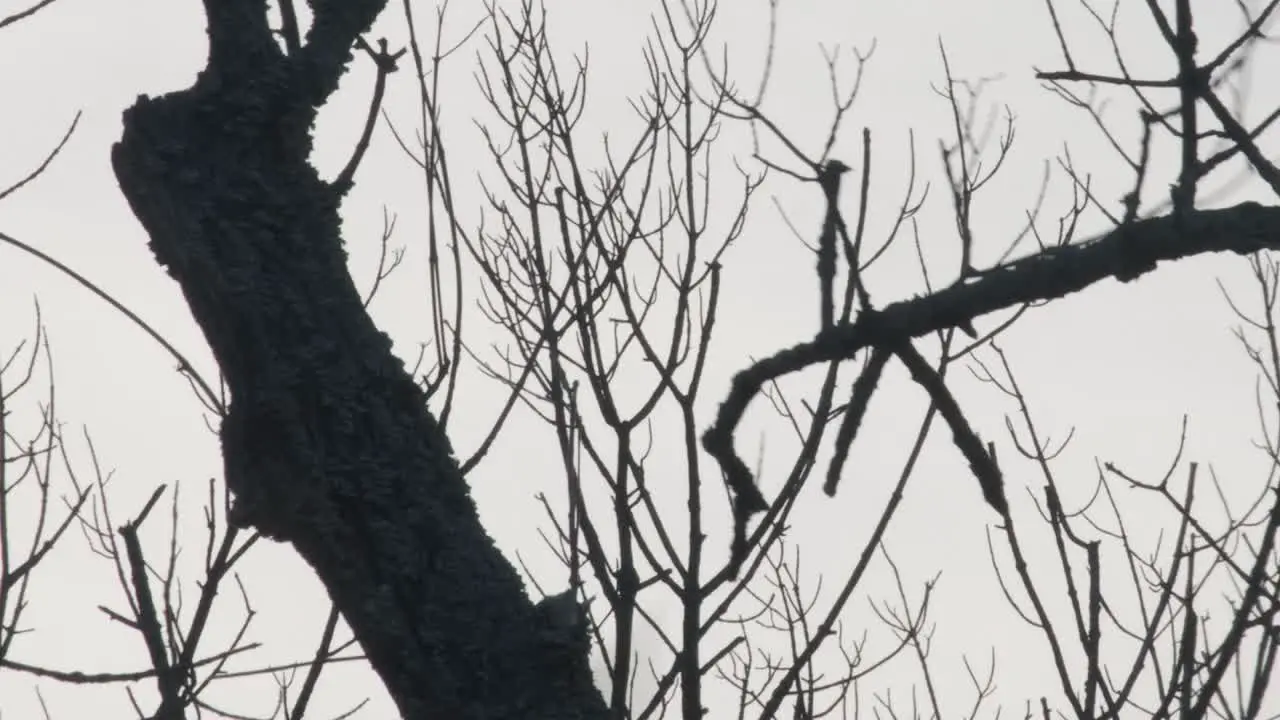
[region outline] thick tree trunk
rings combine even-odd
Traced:
[[[322,181],[309,163],[311,122],[344,71],[356,35],[368,29],[384,0],[313,2],[316,21],[301,52],[285,57],[269,35],[264,3],[208,0],[210,61],[193,87],[153,99],[142,98],[125,114],[122,140],[113,149],[112,161],[122,190],[149,234],[156,258],[178,282],[227,380],[233,401],[221,427],[227,482],[236,495],[235,516],[269,536],[291,543],[318,573],[406,718],[594,718],[607,714],[587,668],[585,630],[555,623],[549,609],[529,603],[517,574],[484,531],[446,437],[426,408],[424,395],[392,353],[390,340],[372,324],[349,275],[339,233],[340,192]]]

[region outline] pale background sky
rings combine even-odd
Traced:
[[[1001,76],[984,95],[992,110],[1013,112],[1017,134],[1009,164],[976,201],[979,267],[1000,252],[1035,200],[1046,163],[1052,173],[1042,232],[1068,207],[1070,186],[1056,159],[1068,147],[1102,199],[1117,201],[1131,180],[1087,118],[1041,88],[1032,68],[1059,69],[1062,61],[1043,3],[1020,0],[856,2],[782,0],[775,84],[765,110],[814,156],[830,121],[829,89],[820,44],[843,47],[843,77],[853,78],[852,49],[876,45],[857,105],[833,154],[856,166],[863,125],[874,133],[876,172],[869,231],[883,237],[906,185],[908,128],[914,129],[920,178],[933,186],[919,227],[935,280],[951,282],[958,253],[936,142],[951,139],[949,107],[932,90],[943,82],[940,39],[957,78]],[[1002,339],[1043,431],[1074,440],[1054,466],[1070,504],[1092,493],[1100,460],[1154,480],[1171,462],[1183,416],[1190,416],[1185,458],[1213,466],[1229,492],[1252,498],[1266,471],[1254,402],[1256,375],[1232,333],[1238,323],[1223,298],[1220,283],[1256,312],[1258,295],[1243,258],[1214,256],[1171,265],[1126,286],[1111,281],[1032,313]],[[109,149],[120,133],[120,113],[138,96],[187,87],[205,60],[202,6],[194,0],[60,1],[34,18],[0,32],[0,187],[17,180],[43,159],[78,109],[85,115],[64,153],[40,180],[0,204],[0,229],[72,265],[160,330],[211,378],[215,369],[176,286],[158,267],[110,172]],[[133,517],[158,483],[184,496],[185,561],[195,570],[203,553],[201,512],[207,478],[220,474],[218,443],[170,358],[123,317],[36,259],[4,246],[0,251],[0,349],[6,354],[31,333],[37,294],[52,343],[59,415],[79,473],[91,479],[85,429],[112,479],[110,505],[117,522]],[[936,573],[934,656],[946,712],[966,712],[973,698],[960,658],[966,653],[984,672],[993,651],[1006,714],[1057,688],[1043,643],[1006,605],[988,560],[987,532],[995,519],[944,430],[938,425],[888,544],[913,598]],[[777,197],[801,228],[818,227],[817,193],[778,176],[758,199],[745,234],[726,259],[725,296],[705,394],[704,428],[732,373],[748,361],[805,338],[816,328],[812,257],[791,238],[769,198]],[[850,460],[851,474],[834,501],[810,483],[792,530],[810,583],[825,572],[828,593],[856,558],[905,456],[927,401],[892,365]],[[146,653],[136,634],[105,619],[96,606],[123,607],[113,571],[72,534],[40,569],[12,660],[87,672],[142,670]],[[371,311],[408,359],[429,336],[420,176],[381,124],[344,209],[352,272],[363,289],[373,276],[384,206],[400,218],[393,243],[408,246],[408,260],[382,289]],[[548,0],[552,38],[562,58],[590,46],[590,109],[577,137],[597,150],[603,132],[622,147],[638,130],[626,98],[643,87],[642,56],[656,3]],[[524,416],[471,477],[486,526],[509,554],[518,549],[544,586],[559,591],[567,579],[537,538],[545,522],[534,494],[563,495],[551,433]],[[328,605],[309,569],[282,545],[260,545],[240,568],[258,614],[250,632],[266,648],[248,658],[254,664],[300,659],[313,652]],[[477,177],[495,178],[471,118],[487,113],[472,78],[475,58],[487,50],[478,37],[445,65],[445,122],[461,203],[476,208]],[[983,438],[997,441],[1012,504],[1027,536],[1043,538],[1028,494],[1044,486],[1033,465],[1017,462],[1002,420],[1017,407],[969,373],[970,360],[951,370],[951,384]],[[133,717],[123,685],[86,689],[0,672],[0,717],[38,717],[37,686],[52,717]],[[374,71],[362,57],[321,116],[316,163],[328,177],[343,165],[364,119]],[[725,47],[740,87],[754,87],[766,31],[767,3],[725,0],[711,46]],[[312,711],[327,718],[370,696],[359,717],[391,717],[395,711],[375,678],[356,667],[327,669]],[[472,373],[465,375],[450,433],[460,457],[470,456],[503,396],[501,389]],[[757,400],[739,435],[739,448],[750,463],[764,439],[767,495],[794,451],[779,421]],[[1137,0],[1123,1],[1121,29],[1134,73],[1168,76],[1173,62]],[[874,298],[885,303],[922,291],[911,245],[905,241],[870,278]],[[1114,67],[1104,38],[1074,4],[1060,8],[1082,68],[1106,72]],[[854,638],[867,631],[871,656],[889,644],[867,603],[895,596],[893,586],[870,581],[850,603],[845,630]],[[1214,54],[1240,25],[1231,2],[1199,0],[1201,47]],[[270,710],[272,683],[260,680],[213,691],[226,709],[257,715]],[[863,683],[864,699],[891,689],[904,710],[919,672],[903,660]],[[1155,500],[1125,492],[1140,540],[1151,541],[1172,519]],[[386,110],[406,128],[417,114],[410,65],[392,78]],[[682,507],[682,467],[655,452],[650,483],[669,473],[671,512]],[[1133,148],[1139,128],[1127,98],[1119,96],[1109,112],[1119,136]],[[751,163],[742,129],[729,128],[717,153],[726,174],[733,157]],[[457,39],[482,15],[480,6],[455,1],[449,26]],[[391,8],[373,34],[399,47],[407,40],[398,11]],[[1276,91],[1261,83],[1251,89],[1247,122],[1274,108]],[[1174,156],[1165,142],[1147,189],[1172,183]],[[478,347],[505,340],[472,312],[468,340]],[[156,513],[145,536],[159,562],[168,513]],[[730,717],[735,698],[711,693],[711,718]],[[723,521],[710,527],[709,549],[723,554],[729,530]],[[1246,184],[1218,204],[1267,198],[1258,186]],[[229,629],[240,622],[238,599],[227,596],[220,621]],[[29,422],[38,394],[28,394],[15,419]],[[1280,59],[1264,48],[1255,65],[1264,73]],[[425,4],[416,13],[428,34],[434,10]],[[789,383],[795,392],[814,388],[809,376]],[[0,17],[27,3],[0,0]],[[1102,218],[1091,212],[1086,227],[1103,229]]]

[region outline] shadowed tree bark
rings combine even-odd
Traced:
[[[111,157],[121,188],[149,235],[156,258],[180,285],[226,379],[232,400],[221,429],[227,483],[236,495],[235,520],[292,545],[316,571],[406,718],[603,718],[605,708],[588,672],[586,626],[527,599],[518,575],[484,531],[444,433],[426,407],[426,399],[365,311],[347,268],[337,214],[343,189],[322,181],[309,163],[311,124],[350,60],[350,50],[384,5],[383,0],[312,1],[315,23],[297,52],[285,55],[271,38],[265,1],[206,0],[210,60],[192,87],[155,98],[142,97],[125,113],[123,134]]]
[[[355,44],[384,6],[384,0],[312,0],[313,26],[302,41],[286,22],[284,52],[272,37],[263,0],[205,0],[210,39],[209,62],[192,87],[157,98],[141,98],[124,116],[124,132],[111,157],[121,188],[149,235],[157,260],[180,285],[225,377],[232,399],[221,428],[227,485],[235,494],[234,522],[293,545],[318,575],[406,718],[606,718],[607,712],[589,672],[587,622],[571,593],[534,605],[528,600],[518,575],[486,535],[444,432],[427,408],[425,395],[391,351],[391,341],[373,325],[348,272],[337,213],[351,174],[325,183],[309,163],[312,121],[336,88]],[[980,272],[967,271],[953,285],[921,297],[859,311],[856,321],[835,324],[811,340],[758,361],[740,373],[703,446],[719,462],[738,501],[736,536],[743,537],[747,518],[765,502],[734,446],[734,432],[749,403],[773,378],[872,349],[914,358],[909,341],[998,310],[1073,293],[1109,277],[1130,281],[1162,262],[1214,250],[1246,254],[1277,247],[1280,209],[1251,203],[1204,212],[1182,202],[1175,215],[1132,218],[1091,242],[1054,248]],[[999,471],[971,430],[969,457],[989,502],[1006,515]],[[771,718],[813,650],[805,651],[761,712]],[[1280,172],[1229,131],[1263,179],[1280,189]],[[913,367],[913,376],[933,394],[941,379]],[[692,694],[685,715],[702,710]],[[700,627],[690,621],[687,635],[696,639]]]

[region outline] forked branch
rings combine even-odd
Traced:
[[[735,498],[735,524],[745,524],[757,511],[761,494],[748,467],[734,449],[734,433],[749,404],[766,383],[816,364],[852,358],[858,351],[870,347],[894,347],[910,339],[958,326],[985,314],[1033,302],[1053,300],[1081,290],[1112,276],[1126,283],[1155,268],[1158,262],[1185,258],[1204,253],[1229,251],[1244,255],[1267,249],[1280,249],[1280,209],[1249,202],[1229,208],[1189,212],[1185,217],[1162,216],[1135,221],[1085,243],[1060,246],[981,272],[937,292],[894,303],[882,309],[862,312],[855,321],[818,334],[815,338],[757,361],[737,374],[712,426],[702,436],[703,447],[720,465]]]

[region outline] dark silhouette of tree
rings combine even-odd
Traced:
[[[231,398],[220,429],[227,485],[235,496],[231,522],[293,545],[318,575],[405,718],[581,718],[606,716],[587,667],[585,627],[560,634],[525,597],[520,578],[483,530],[449,442],[426,405],[427,398],[370,318],[347,269],[337,214],[345,187],[322,181],[309,161],[312,123],[348,65],[358,37],[368,30],[385,3],[374,1],[312,3],[313,24],[295,53],[282,49],[272,36],[264,3],[208,2],[209,61],[192,87],[155,98],[142,97],[128,112],[112,160],[122,191],[149,235],[157,260],[180,285],[218,363]]]
[[[318,575],[334,605],[287,717],[304,716],[323,667],[340,659],[335,630],[342,619],[406,719],[659,717],[677,695],[682,718],[728,713],[706,705],[705,680],[717,677],[739,691],[739,716],[813,718],[847,711],[858,682],[898,656],[917,662],[932,718],[950,714],[936,689],[926,627],[933,582],[913,601],[883,543],[934,418],[941,418],[997,518],[991,555],[1011,604],[1043,634],[1063,695],[1025,713],[1106,719],[1137,710],[1154,717],[1263,716],[1279,647],[1280,573],[1276,572],[1280,493],[1269,476],[1253,505],[1216,530],[1192,511],[1199,480],[1194,462],[1182,489],[1107,465],[1097,493],[1107,506],[1066,510],[1025,394],[994,340],[1029,308],[1110,279],[1129,282],[1165,262],[1223,250],[1249,255],[1265,302],[1249,354],[1280,404],[1274,310],[1277,268],[1261,251],[1280,248],[1280,208],[1253,203],[1206,209],[1199,185],[1219,169],[1242,162],[1280,195],[1280,173],[1256,142],[1268,123],[1248,130],[1218,95],[1261,39],[1278,2],[1248,15],[1241,36],[1200,65],[1189,0],[1149,11],[1177,64],[1169,79],[1111,77],[1078,68],[1050,3],[1067,69],[1038,76],[1108,129],[1069,83],[1108,85],[1134,93],[1144,128],[1131,190],[1114,215],[1070,169],[1086,201],[1070,209],[1059,238],[1017,259],[973,267],[973,196],[1000,167],[1012,138],[1004,137],[992,163],[972,124],[978,89],[946,75],[956,137],[941,149],[962,257],[952,283],[880,305],[863,279],[924,201],[913,183],[879,249],[867,235],[868,191],[876,175],[870,132],[850,165],[828,157],[857,92],[837,93],[826,142],[798,141],[769,116],[768,70],[754,97],[739,92],[705,45],[713,9],[664,4],[661,49],[645,56],[651,82],[635,102],[638,132],[628,150],[597,168],[579,151],[586,66],[563,75],[549,43],[545,14],[526,2],[515,15],[488,8],[480,85],[499,122],[481,126],[501,182],[485,188],[491,230],[469,233],[460,223],[440,120],[439,69],[450,53],[441,40],[424,53],[406,1],[407,49],[364,39],[386,0],[313,0],[305,31],[291,0],[280,2],[275,28],[265,2],[206,0],[210,58],[192,86],[133,104],[110,156],[121,190],[148,234],[157,261],[178,284],[222,372],[218,391],[140,318],[58,261],[5,234],[0,239],[53,264],[127,314],[170,351],[220,426],[227,503],[210,481],[205,573],[194,609],[184,612],[174,594],[176,539],[165,572],[152,566],[139,535],[164,488],[126,522],[114,523],[101,500],[106,481],[79,482],[64,514],[50,511],[49,462],[66,451],[51,401],[20,452],[8,427],[2,430],[0,473],[0,667],[69,682],[154,681],[157,719],[222,712],[204,693],[231,657],[254,648],[241,634],[213,653],[202,644],[215,598],[237,562],[262,538],[290,544]],[[740,369],[709,430],[697,413],[725,261],[766,173],[803,181],[823,195],[818,334]],[[371,296],[399,259],[386,248],[370,295],[362,297],[347,267],[338,209],[359,176],[391,75],[411,61],[423,111],[416,145],[388,118],[397,140],[426,177],[435,360],[424,381],[398,358],[366,310]],[[829,427],[838,423],[824,489],[833,496],[884,370],[899,361],[930,401],[887,506],[830,597],[811,589],[786,534]],[[140,635],[151,669],[95,676],[31,666],[9,656],[34,568],[77,522],[95,550],[115,564],[130,608],[103,611]],[[567,508],[544,499],[569,588],[531,602],[519,574],[482,526],[465,477],[485,456],[517,403],[540,415],[564,466]],[[1053,542],[1060,586],[1032,576],[1023,548],[1027,532],[1011,508],[994,442],[981,437],[947,383],[950,366],[982,349],[981,376],[1017,406],[1012,445],[1044,472],[1043,521]],[[345,167],[328,181],[311,165],[311,127],[357,51],[378,69],[367,123]],[[508,403],[473,456],[457,458],[446,431],[464,356],[509,389]],[[781,487],[767,498],[734,442],[748,405],[762,394],[792,430],[793,454]],[[501,366],[483,359],[449,318],[442,261],[480,268],[485,312],[517,349]],[[896,641],[874,658],[844,644],[839,619],[877,557],[892,571],[894,599],[872,607]],[[1162,557],[1135,548],[1110,488],[1119,482],[1154,496],[1176,518],[1176,540]],[[710,208],[712,139],[729,123],[752,129],[759,169],[740,171],[735,197]],[[49,352],[38,316],[34,343],[0,364],[0,418]],[[676,488],[650,484],[645,432],[658,425],[672,433],[687,482]],[[9,556],[8,501],[27,477],[34,487],[37,533],[25,560]],[[1168,199],[1144,193],[1154,132],[1175,138],[1181,163]],[[651,693],[636,698],[639,626],[660,635],[665,667],[650,658]],[[817,366],[822,372],[815,399],[788,397],[778,379]],[[1224,626],[1206,621],[1210,580],[1236,586]],[[1133,588],[1112,589],[1100,572],[1105,542],[1129,569]],[[1073,233],[1087,205],[1106,213],[1114,229],[1081,241]],[[733,516],[725,559],[706,548],[710,515]],[[856,166],[859,196],[847,223],[835,180]],[[680,608],[678,632],[662,627],[649,610],[656,595]],[[612,382],[628,366],[649,373],[638,401]],[[1141,608],[1138,621],[1123,618],[1112,599],[1131,589]],[[966,664],[980,707],[992,694],[994,663],[986,680]],[[723,474],[727,504],[708,491],[707,470]],[[1003,310],[1008,317],[979,336],[973,324]],[[603,694],[590,670],[592,652],[606,665]],[[761,639],[776,632],[789,652],[777,658]],[[1066,590],[1066,620],[1044,598]],[[1176,93],[1173,110],[1160,110],[1153,91]],[[862,365],[851,385],[838,372],[850,359]],[[1222,687],[1229,672],[1243,678],[1233,700]],[[712,628],[735,627],[730,640],[712,646]],[[658,509],[675,503],[685,511],[677,523]],[[47,0],[0,23],[0,27],[34,14]],[[843,294],[834,281],[840,255],[845,260]],[[955,329],[978,337],[959,346]]]

